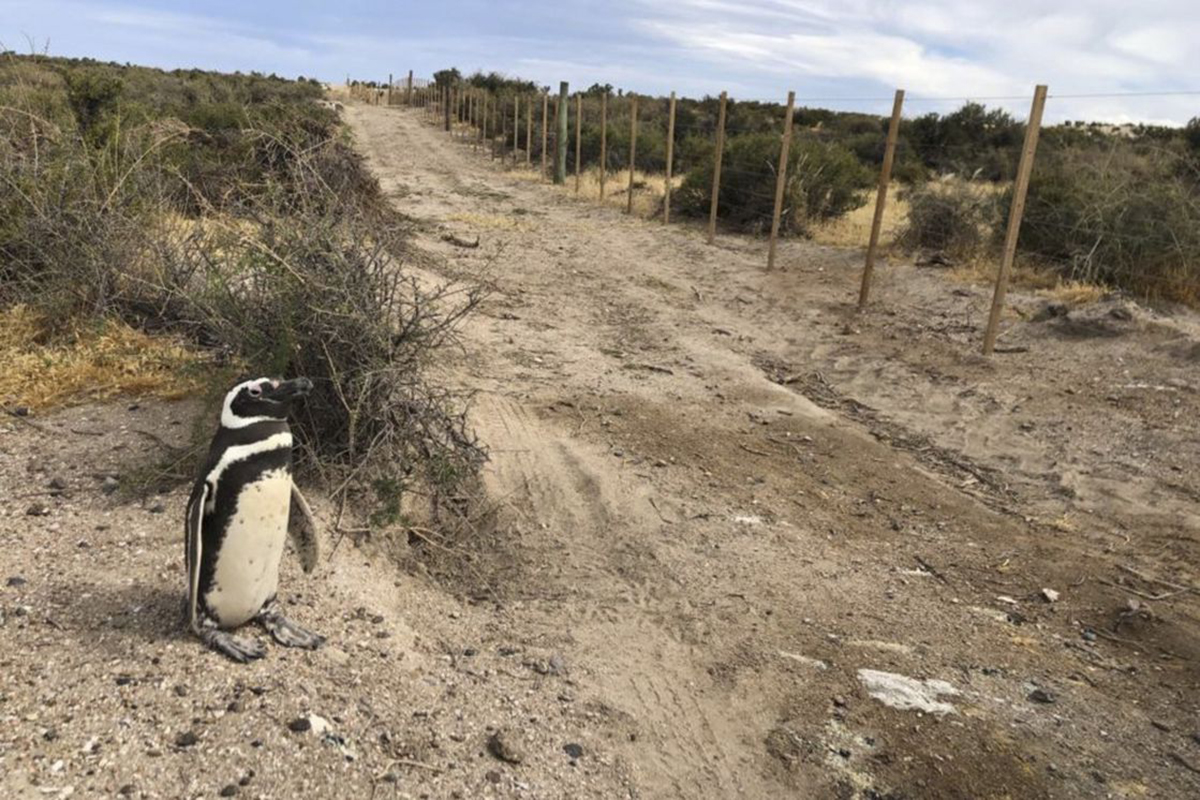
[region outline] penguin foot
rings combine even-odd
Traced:
[[[253,639],[246,639],[215,628],[209,628],[202,631],[200,635],[203,642],[210,648],[219,652],[240,663],[244,663],[263,657],[266,651],[262,643]]]
[[[306,629],[284,617],[280,611],[276,602],[272,601],[259,613],[257,620],[272,636],[281,645],[313,650],[318,649],[325,641],[325,637],[321,635]]]

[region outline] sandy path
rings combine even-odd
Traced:
[[[487,586],[519,607],[511,622],[529,635],[552,637],[584,672],[592,697],[636,728],[636,740],[612,744],[647,796],[772,796],[782,792],[898,791],[898,796],[1094,796],[1097,780],[1153,794],[1197,785],[1173,757],[1200,758],[1178,700],[1196,701],[1196,597],[1185,593],[1123,618],[1118,643],[1083,630],[1110,628],[1132,594],[1099,581],[1123,581],[1118,562],[1194,586],[1197,577],[1197,448],[1194,318],[1109,317],[1110,303],[1060,325],[1015,321],[1003,341],[1032,350],[988,362],[971,354],[987,298],[912,267],[892,269],[878,291],[881,309],[860,321],[847,316],[859,256],[797,242],[783,247],[784,273],[762,273],[762,243],[730,236],[707,248],[693,230],[633,219],[541,186],[400,111],[352,106],[349,119],[386,191],[421,224],[419,240],[445,277],[489,283],[496,292],[466,333],[467,357],[452,369],[480,394],[475,421],[495,452],[488,479],[512,512],[479,561],[493,572]],[[862,667],[949,680],[965,693],[959,715],[934,724],[869,700],[856,677]],[[1171,675],[1164,682],[1120,670],[1138,662]],[[475,251],[445,243],[444,233],[482,241]],[[1026,699],[1038,685],[1053,691],[1053,706]],[[1057,587],[1064,598],[1052,606],[1039,599],[1042,587]]]

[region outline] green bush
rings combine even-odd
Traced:
[[[1145,296],[1196,302],[1200,297],[1200,199],[1192,170],[1180,170],[1181,155],[1160,147],[1115,146],[1108,148],[1043,148],[1033,169],[1019,242],[1020,252],[1050,263],[1067,278],[1122,287]]]
[[[806,233],[813,223],[838,217],[864,204],[867,200],[862,190],[872,185],[872,175],[844,146],[800,136],[790,147],[780,231],[784,233]],[[755,231],[769,227],[773,213],[780,140],[775,134],[752,134],[728,139],[722,162],[722,178],[719,193],[718,218],[734,229]],[[701,162],[688,171],[680,189],[674,196],[680,212],[688,216],[703,217],[709,214],[713,166],[711,161]]]
[[[978,253],[992,241],[997,219],[997,205],[992,194],[979,183],[954,179],[924,183],[907,190],[902,194],[909,206],[907,221],[898,238],[898,244],[909,249],[922,249],[940,252],[958,258],[968,258]]]
[[[66,90],[68,103],[75,115],[79,129],[83,136],[95,145],[103,145],[112,134],[116,123],[115,117],[123,89],[123,82],[113,75],[94,69],[82,69],[65,73]]]

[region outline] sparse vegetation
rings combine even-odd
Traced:
[[[814,223],[836,218],[864,204],[867,196],[862,192],[870,185],[871,176],[847,149],[838,144],[805,138],[794,143],[789,153],[781,228],[784,233],[807,233]],[[769,229],[773,214],[780,143],[777,135],[755,134],[735,138],[730,141],[723,160],[718,209],[719,218],[736,229],[755,231]],[[684,214],[700,217],[708,216],[713,174],[712,162],[704,161],[689,171],[676,197],[679,208]]]
[[[466,428],[462,399],[428,377],[430,356],[452,338],[455,325],[479,300],[474,292],[422,286],[405,270],[406,234],[352,148],[335,113],[317,103],[320,88],[309,81],[185,71],[170,72],[85,62],[8,56],[0,65],[0,302],[5,309],[3,345],[24,374],[3,400],[41,406],[65,399],[147,389],[161,393],[209,389],[219,397],[238,367],[254,374],[307,375],[317,384],[297,423],[303,468],[323,475],[337,497],[357,491],[369,507],[398,508],[403,495],[418,494],[430,500],[436,512],[455,507],[472,485],[484,453]],[[59,397],[32,389],[50,376],[65,387]],[[196,360],[220,361],[230,369],[185,370]],[[392,486],[398,496],[381,496],[369,487]],[[91,392],[70,388],[88,383],[98,388]]]
[[[1197,207],[1200,202],[1200,117],[1182,128],[1073,122],[1044,128],[1019,251],[1026,265],[1050,271],[1049,281],[1083,281],[1124,289],[1142,296],[1198,303]],[[906,248],[938,251],[960,260],[995,254],[1009,206],[1004,192],[1014,176],[1026,126],[1007,111],[970,102],[946,114],[930,113],[902,120],[892,175],[909,203],[909,216],[896,243]],[[870,200],[864,191],[882,163],[887,121],[876,115],[801,107],[794,112],[795,133],[781,233],[810,235]],[[726,142],[718,211],[722,222],[733,229],[756,233],[770,226],[784,110],[780,104],[728,100]],[[677,99],[673,173],[686,178],[672,197],[681,216],[707,217],[719,99]],[[628,168],[630,95],[605,83],[584,89],[580,157],[585,175],[600,167],[600,97],[609,94],[606,166],[611,181]],[[667,99],[639,97],[639,133],[635,168],[649,187],[666,168]],[[523,102],[550,88],[494,73],[467,76],[465,84],[492,92],[492,115],[520,96]],[[643,214],[661,211],[661,195],[654,189],[636,205]],[[457,70],[443,70],[440,79],[455,81]],[[534,158],[540,160],[540,137],[533,138]],[[568,169],[574,171],[574,147],[568,148]],[[494,115],[491,130],[499,132],[499,118]]]
[[[902,247],[940,252],[956,259],[967,259],[978,255],[992,240],[999,212],[994,194],[978,182],[952,178],[946,180],[923,183],[904,192],[904,197],[908,204],[907,223],[902,230],[898,242]]]
[[[1043,152],[1033,175],[1020,238],[1021,250],[1050,264],[1063,278],[1124,288],[1155,298],[1200,304],[1200,172],[1180,154],[1167,148],[1111,144],[1107,146],[1051,146]]]

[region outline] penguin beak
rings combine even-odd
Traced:
[[[270,389],[270,399],[279,402],[290,402],[307,396],[313,388],[313,384],[311,380],[302,377],[287,381],[279,382]]]

